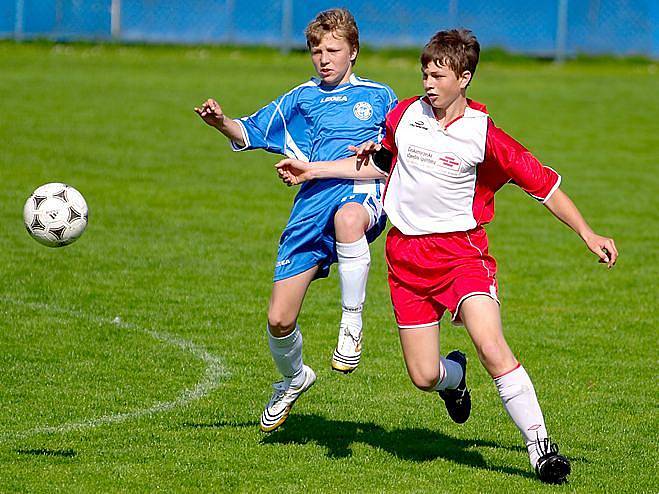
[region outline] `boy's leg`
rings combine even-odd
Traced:
[[[346,373],[352,372],[358,366],[361,355],[362,327],[362,313],[370,262],[370,253],[368,243],[365,234],[371,223],[371,219],[364,206],[355,202],[346,202],[338,211],[334,217],[339,278],[341,290],[342,312],[338,342],[332,358],[332,368],[338,371]]]
[[[563,482],[570,472],[569,461],[558,453],[557,449],[550,446],[543,415],[538,402],[532,382],[524,369],[516,360],[503,335],[499,305],[495,300],[485,295],[475,295],[464,300],[459,309],[461,319],[464,323],[475,346],[482,364],[493,378],[505,409],[520,431],[526,443],[530,461],[543,481],[554,482]],[[542,466],[548,467],[542,473],[538,468]],[[551,464],[545,464],[548,459]]]
[[[283,337],[291,333],[295,328],[296,322],[307,290],[315,276],[319,267],[315,266],[310,269],[291,277],[274,282],[268,309],[268,323],[271,333],[277,337]]]
[[[437,391],[444,402],[451,418],[456,422],[463,423],[469,416],[471,408],[470,396],[466,384],[466,357],[462,353],[455,351],[443,358],[440,354],[439,331],[439,322],[447,306],[436,299],[437,286],[445,285],[446,264],[441,250],[436,250],[436,239],[429,237],[410,237],[403,234],[394,227],[388,233],[386,243],[386,257],[388,268],[388,280],[394,312],[399,328],[399,335],[408,373],[414,384],[420,389],[427,391]],[[408,259],[414,259],[415,263],[410,263]]]
[[[466,387],[466,359],[462,353],[454,351],[445,358],[440,356],[439,329],[438,323],[413,328],[405,327],[399,327],[399,334],[405,362],[410,377],[415,386],[424,391],[437,391],[444,401],[450,416],[456,423],[463,423],[468,419],[471,408],[471,402],[469,392]]]
[[[518,363],[504,338],[500,314],[499,304],[492,298],[486,295],[474,295],[465,299],[459,307],[460,317],[466,328],[475,346],[480,360],[490,375],[494,377],[505,373],[516,367]]]
[[[431,391],[438,385],[442,372],[440,368],[441,363],[439,335],[439,325],[437,323],[413,328],[399,328],[399,335],[404,359],[409,376],[415,386],[424,391]]]
[[[268,432],[273,431],[284,423],[294,403],[301,394],[311,387],[315,381],[315,375],[312,369],[303,364],[302,353],[302,335],[297,324],[297,320],[305,294],[318,269],[315,267],[293,277],[278,281],[274,283],[269,306],[267,336],[272,357],[284,380],[273,384],[275,390],[261,417],[261,430]]]

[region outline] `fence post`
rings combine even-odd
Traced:
[[[225,7],[226,30],[225,39],[226,44],[230,44],[234,42],[234,10],[235,6],[234,4],[234,0],[226,0]]]
[[[555,55],[555,63],[561,64],[565,61],[566,57],[567,44],[568,22],[568,0],[559,0],[558,4],[557,25]]]
[[[451,29],[455,29],[459,28],[457,21],[458,19],[458,0],[450,0],[448,9],[450,26]]]
[[[114,40],[120,38],[121,34],[121,0],[112,0],[111,5],[111,36]]]
[[[63,12],[63,6],[62,4],[63,0],[56,0],[55,5],[55,21],[54,32],[55,36],[59,36],[63,34],[62,32]]]
[[[16,0],[16,5],[14,31],[14,37],[16,41],[21,41],[24,36],[24,0]]]
[[[282,0],[282,29],[281,36],[282,36],[280,49],[283,54],[286,54],[290,52],[292,43],[293,5],[293,0]]]

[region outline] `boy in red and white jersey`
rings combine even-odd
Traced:
[[[466,356],[457,350],[441,357],[439,345],[439,322],[445,310],[449,310],[455,323],[464,324],[475,346],[482,364],[493,378],[504,407],[522,434],[533,466],[540,480],[550,483],[565,482],[570,472],[570,463],[550,440],[531,380],[510,349],[503,335],[497,291],[496,262],[488,252],[488,240],[483,226],[494,218],[494,193],[508,182],[514,183],[545,205],[555,216],[573,229],[600,260],[611,268],[619,257],[614,241],[593,232],[569,197],[559,188],[561,178],[554,170],[541,164],[528,150],[494,125],[484,105],[466,99],[466,90],[475,72],[479,55],[479,43],[468,30],[438,32],[424,48],[421,58],[425,96],[403,100],[387,116],[385,137],[381,144],[370,142],[352,148],[358,156],[334,162],[305,163],[287,159],[276,164],[282,179],[290,185],[325,177],[375,178],[383,174],[388,176],[383,206],[394,227],[388,233],[386,249],[390,290],[406,366],[413,383],[423,391],[438,391],[453,421],[462,423],[469,419],[471,400],[466,384]]]

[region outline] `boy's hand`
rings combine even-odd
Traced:
[[[599,263],[605,263],[610,270],[615,264],[618,257],[618,253],[613,239],[601,236],[593,232],[593,233],[585,237],[584,236],[584,241],[590,250],[599,257]]]
[[[381,144],[378,144],[372,141],[368,141],[358,146],[348,146],[348,150],[355,152],[357,158],[356,165],[356,169],[359,170],[363,166],[368,166],[370,156],[378,151],[382,148]]]
[[[298,185],[309,180],[313,179],[312,172],[313,167],[310,163],[294,159],[286,158],[275,164],[280,179],[289,186]]]
[[[199,107],[195,107],[194,110],[208,125],[219,129],[224,123],[225,116],[219,104],[213,99],[208,99]]]

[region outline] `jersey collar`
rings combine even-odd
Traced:
[[[311,81],[318,86],[319,90],[329,93],[333,92],[342,91],[352,86],[358,85],[358,80],[355,74],[353,72],[349,78],[347,82],[340,84],[330,89],[321,85],[321,79],[317,77],[312,77]]]

